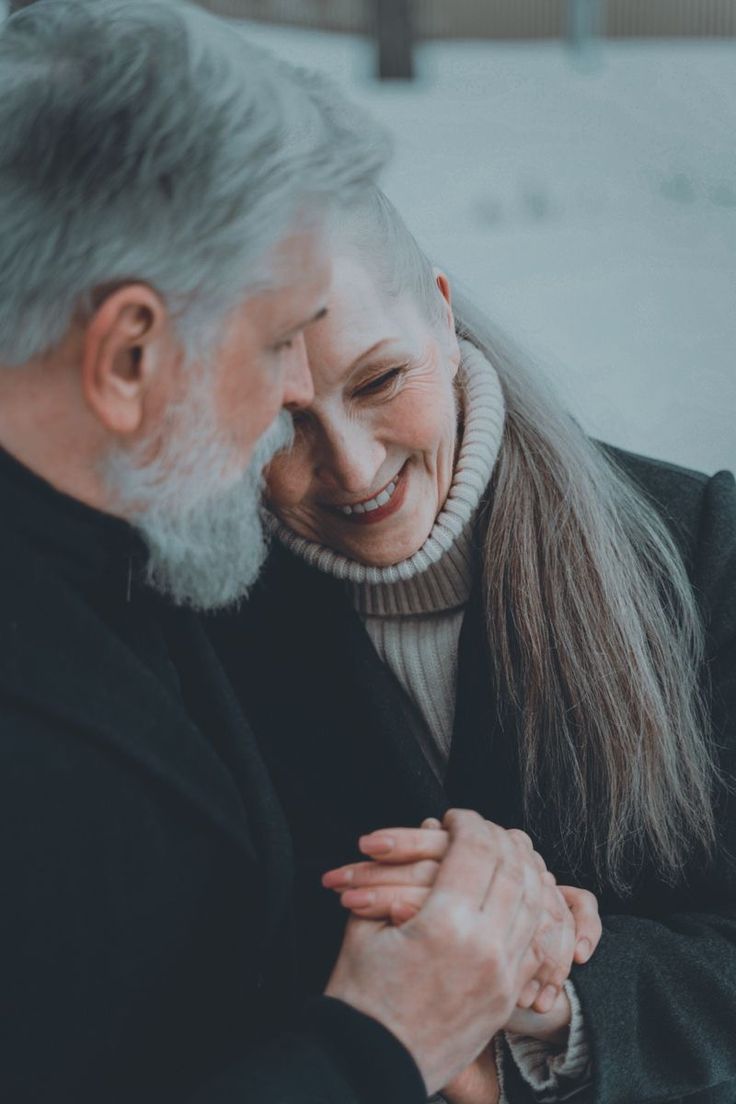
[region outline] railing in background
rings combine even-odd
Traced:
[[[523,38],[563,37],[569,32],[571,7],[575,0],[451,0],[413,0],[411,7],[416,38],[456,37]],[[736,0],[608,0],[603,6],[603,33],[613,37],[736,36]],[[369,33],[373,32],[375,0],[199,0],[203,5],[224,15],[330,30]]]

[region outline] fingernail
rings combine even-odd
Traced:
[[[591,955],[592,951],[592,947],[590,941],[586,938],[579,940],[576,948],[578,956],[581,962],[587,962]]]
[[[554,986],[548,985],[542,991],[536,1002],[541,1011],[545,1013],[551,1009],[557,998],[558,991]]]
[[[359,909],[371,906],[375,901],[375,893],[371,891],[362,889],[356,890],[349,890],[344,893],[341,898],[342,904],[346,907],[352,909]]]
[[[528,984],[523,994],[526,1007],[530,1007],[536,1001],[542,985],[536,980],[531,980]]]
[[[387,854],[394,848],[395,841],[392,837],[380,835],[376,836],[370,835],[360,837],[359,842],[360,849],[363,853],[375,856]]]
[[[353,869],[345,870],[332,870],[327,872],[322,876],[321,883],[325,888],[337,888],[344,885],[348,885],[353,880]]]

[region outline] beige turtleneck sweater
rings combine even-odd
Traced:
[[[427,540],[413,556],[390,567],[372,567],[355,562],[326,547],[304,539],[272,517],[269,526],[281,542],[313,566],[343,581],[381,659],[390,667],[425,719],[428,734],[422,749],[439,778],[443,778],[450,751],[454,717],[459,636],[480,555],[474,536],[476,514],[489,483],[502,439],[505,411],[503,392],[495,370],[481,352],[463,340],[460,374],[463,431],[450,492]],[[541,1103],[564,1099],[562,1084],[578,1091],[590,1077],[589,1054],[581,1009],[573,985],[565,984],[573,1012],[567,1048],[564,1052],[541,1041],[507,1033],[506,1038],[515,1062]]]
[[[442,778],[449,753],[453,722],[459,636],[465,607],[470,595],[477,556],[473,541],[474,518],[490,479],[503,435],[504,396],[497,375],[479,351],[465,341],[460,374],[463,414],[463,433],[449,495],[423,547],[402,563],[383,568],[370,567],[350,560],[318,544],[302,539],[278,522],[275,529],[280,540],[315,567],[344,580],[356,608],[362,616],[374,646],[424,716],[430,737],[423,749],[438,776]]]

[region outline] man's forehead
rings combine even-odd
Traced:
[[[331,266],[331,252],[329,236],[323,226],[317,224],[295,230],[288,234],[272,248],[267,263],[275,284],[288,285],[316,268],[329,270]]]

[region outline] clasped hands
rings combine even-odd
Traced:
[[[419,829],[393,828],[370,833],[359,841],[360,850],[368,859],[328,871],[323,877],[323,885],[339,894],[342,903],[355,917],[399,928],[419,922],[432,897],[435,906],[443,879],[442,869],[452,853],[450,890],[459,886],[466,866],[468,877],[478,878],[480,853],[485,849],[488,883],[483,889],[489,928],[496,920],[498,938],[492,947],[503,952],[503,929],[517,931],[508,943],[509,965],[516,960],[509,979],[519,987],[499,1028],[564,1045],[570,1020],[570,1004],[562,987],[574,962],[583,964],[591,957],[602,931],[595,897],[585,890],[557,884],[525,832],[507,830],[466,812],[452,811],[441,825],[436,819],[425,820]],[[458,1102],[496,1099],[488,1087],[496,1072],[486,1050],[444,1087],[447,1097]],[[527,923],[526,947],[519,956],[518,928]],[[472,832],[457,831],[458,819],[473,826]],[[447,905],[455,907],[450,893]]]

